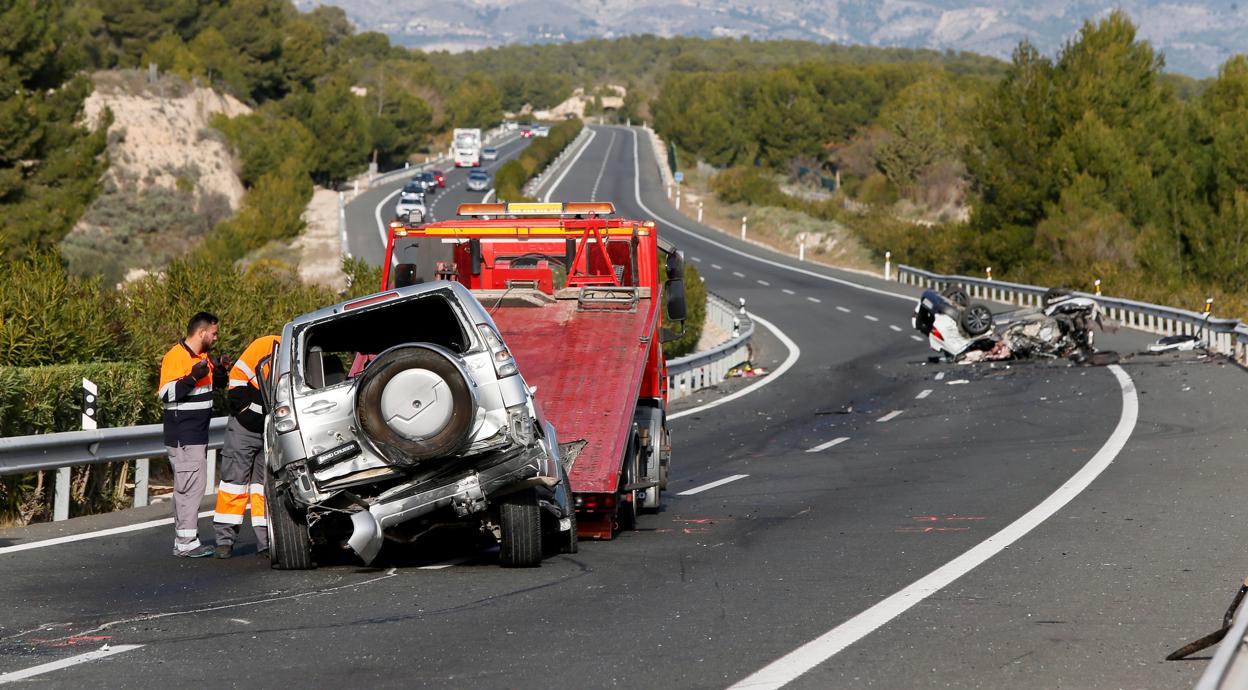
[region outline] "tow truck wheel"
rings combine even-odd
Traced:
[[[639,498],[635,490],[621,491],[617,494],[617,523],[619,531],[630,531],[636,529],[637,522]],[[637,481],[639,459],[637,438],[635,434],[630,440],[620,478],[619,485],[623,487],[633,484]]]
[[[355,413],[361,428],[375,443],[389,462],[398,466],[409,466],[433,458],[444,458],[459,450],[470,436],[475,404],[467,383],[459,369],[446,357],[434,350],[422,347],[401,347],[382,355],[366,369],[358,388]]]
[[[277,489],[273,471],[266,467],[264,487],[268,512],[271,567],[275,569],[288,570],[301,570],[314,569],[316,565],[313,559],[312,542],[306,523],[293,515],[286,495]]]
[[[541,509],[537,493],[533,488],[505,495],[499,502],[499,518],[501,537],[501,546],[499,556],[500,565],[504,567],[535,567],[540,565],[542,560],[542,528]]]

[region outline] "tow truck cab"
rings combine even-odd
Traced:
[[[545,416],[557,428],[577,510],[579,536],[610,540],[617,529],[633,529],[639,510],[658,510],[667,481],[671,447],[666,425],[667,375],[663,349],[662,306],[672,321],[684,320],[683,258],[673,246],[660,242],[654,222],[618,219],[611,203],[461,204],[457,220],[420,225],[397,222],[390,224],[382,290],[434,280],[447,280],[462,283],[490,312]]]

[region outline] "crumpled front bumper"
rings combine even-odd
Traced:
[[[346,545],[368,565],[378,556],[384,540],[384,530],[444,508],[453,507],[457,514],[464,516],[486,509],[489,500],[498,492],[519,488],[524,484],[553,486],[559,479],[542,474],[549,460],[541,443],[503,453],[502,460],[483,469],[468,470],[456,479],[429,489],[426,482],[396,487],[381,495],[370,508],[351,514],[353,532]]]

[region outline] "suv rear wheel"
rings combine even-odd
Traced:
[[[535,567],[540,565],[543,554],[541,508],[536,490],[531,488],[504,496],[499,502],[499,524],[501,535],[501,546],[499,554],[500,565],[504,567]]]
[[[312,550],[312,542],[306,522],[294,515],[285,493],[278,490],[273,471],[266,467],[264,483],[269,529],[271,568],[283,570],[304,570],[316,568]]]
[[[461,449],[470,436],[475,406],[472,394],[460,369],[443,354],[425,347],[414,346],[399,348],[383,354],[365,370],[356,397],[356,417],[362,430],[392,465],[408,466],[433,458],[445,457]]]

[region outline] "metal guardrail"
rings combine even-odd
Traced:
[[[750,348],[755,326],[742,306],[735,306],[723,298],[708,292],[707,297],[707,319],[733,335],[730,339],[711,349],[667,361],[669,401],[677,400],[695,391],[715,385],[724,380],[731,369],[750,360]]]
[[[1095,298],[1107,314],[1125,327],[1162,335],[1195,335],[1203,329],[1204,338],[1210,350],[1230,357],[1239,363],[1248,365],[1248,327],[1237,320],[1210,317],[1198,312],[1120,298],[1077,292],[1075,294]],[[952,285],[961,286],[973,298],[1020,306],[1040,306],[1047,289],[1043,287],[955,275],[942,275],[903,265],[897,265],[897,281],[903,284],[940,289]]]
[[[584,146],[590,135],[590,129],[584,125],[577,136],[559,153],[557,157],[540,172],[526,183],[522,191],[527,196],[534,196],[542,187],[550,177],[561,171],[565,162],[575,155],[575,152]]]
[[[118,462],[137,461],[133,506],[138,507],[148,505],[148,464],[151,458],[160,458],[166,455],[162,424],[145,425],[0,438],[0,476],[55,470],[71,467]],[[205,496],[216,492],[216,454],[223,445],[227,417],[218,417],[211,421],[209,429],[209,458]],[[54,497],[54,515],[67,516],[69,497],[58,492]]]
[[[1248,617],[1242,603],[1235,615],[1234,623],[1221,643],[1197,684],[1194,690],[1230,690],[1248,687]]]

